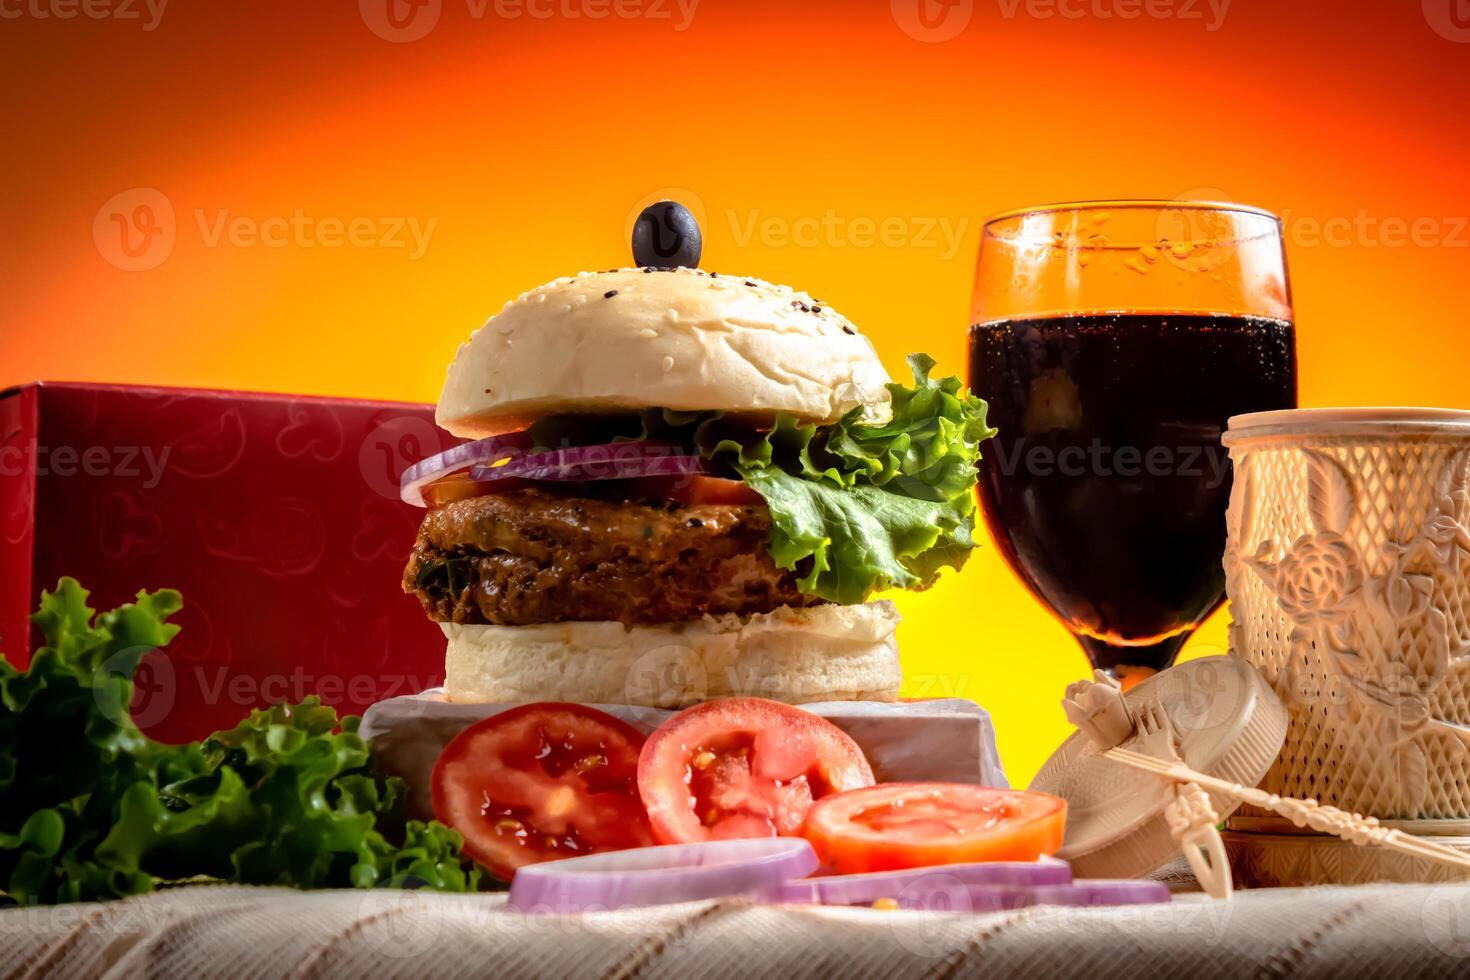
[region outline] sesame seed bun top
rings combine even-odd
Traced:
[[[456,435],[475,439],[548,414],[616,412],[658,407],[686,411],[717,410],[762,418],[785,412],[809,421],[831,422],[860,406],[866,419],[879,424],[891,417],[888,377],[872,345],[845,317],[803,292],[751,278],[681,268],[656,270],[632,268],[561,278],[520,295],[462,344],[450,368],[437,410],[438,424]]]

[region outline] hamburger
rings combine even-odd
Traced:
[[[408,469],[403,499],[428,508],[402,580],[447,637],[445,698],[459,703],[562,701],[674,708],[718,697],[749,694],[794,704],[835,700],[896,700],[901,678],[895,632],[900,618],[883,590],[928,588],[943,568],[961,568],[973,545],[975,463],[988,430],[985,405],[953,378],[932,379],[932,359],[912,356],[913,384],[892,383],[869,340],[830,305],[782,285],[663,262],[667,254],[637,254],[637,267],[563,277],[518,296],[459,347],[435,412],[438,425],[468,442]]]

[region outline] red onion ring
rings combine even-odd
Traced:
[[[650,477],[687,476],[707,471],[707,465],[700,457],[684,453],[680,447],[664,443],[642,442],[624,442],[575,447],[521,456],[499,466],[476,465],[469,474],[473,480],[487,483],[505,479],[561,481],[590,481]]]
[[[483,466],[518,456],[531,448],[531,438],[526,431],[500,435],[462,444],[410,466],[403,474],[401,480],[401,498],[404,502],[421,507],[428,507],[422,493],[426,486],[446,476],[478,465]]]
[[[1065,862],[1049,856],[1033,862],[1002,862],[958,864],[885,872],[817,877],[786,882],[761,892],[755,897],[761,901],[772,903],[839,905],[867,904],[882,898],[896,898],[907,892],[926,893],[941,889],[963,890],[971,886],[1006,886],[1029,887],[1071,884],[1072,880],[1070,866]]]
[[[749,892],[808,875],[819,865],[811,846],[801,838],[766,838],[717,841],[614,851],[526,866],[515,872],[506,907],[525,913],[576,913],[687,902]]]

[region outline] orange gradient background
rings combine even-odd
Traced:
[[[627,231],[636,208],[654,196],[679,196],[703,211],[706,268],[784,281],[813,292],[861,325],[897,376],[909,350],[929,350],[948,372],[962,372],[975,249],[983,216],[1016,205],[1099,197],[1227,197],[1285,213],[1299,329],[1303,404],[1468,404],[1470,215],[1470,29],[1456,0],[1349,5],[1233,0],[1164,0],[757,2],[669,0],[396,0],[405,30],[388,29],[384,1],[170,3],[155,24],[143,2],[93,18],[58,0],[0,0],[0,75],[5,83],[0,385],[44,378],[237,388],[432,401],[457,342],[518,292],[562,274],[629,263]],[[899,598],[909,696],[967,695],[992,711],[1011,780],[1023,785],[1066,732],[1058,698],[1086,666],[1074,642],[1020,587],[989,545],[929,593]],[[106,204],[129,214],[155,188],[173,211],[149,225],[173,232],[172,252],[125,272]],[[251,243],[250,228],[293,214],[360,223],[359,243],[336,246],[308,231],[274,244]],[[413,219],[428,236],[423,253],[374,238],[392,228],[383,219]],[[1191,655],[1224,650],[1225,622],[1218,616],[1191,641]],[[213,238],[217,225],[237,219],[246,233]]]

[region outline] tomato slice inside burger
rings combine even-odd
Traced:
[[[873,772],[855,741],[831,723],[800,708],[761,699],[737,698],[707,702],[678,713],[657,729],[647,740],[639,760],[638,785],[656,840],[668,844],[751,837],[797,836],[813,802],[845,790],[874,785]]]
[[[1032,861],[1061,849],[1066,821],[1066,801],[1046,794],[949,783],[891,783],[826,797],[812,807],[802,831],[826,866],[840,873],[861,873],[961,863],[1000,861]]]
[[[547,703],[519,706],[469,726],[447,745],[434,768],[431,789],[436,818],[463,834],[466,852],[498,877],[509,880],[517,868],[547,860],[649,845],[653,840],[636,785],[638,759],[644,738],[631,726],[603,712],[577,704]]]
[[[742,481],[706,475],[695,475],[674,480],[664,495],[684,503],[694,505],[716,504],[721,505],[750,505],[765,506],[765,498]]]

